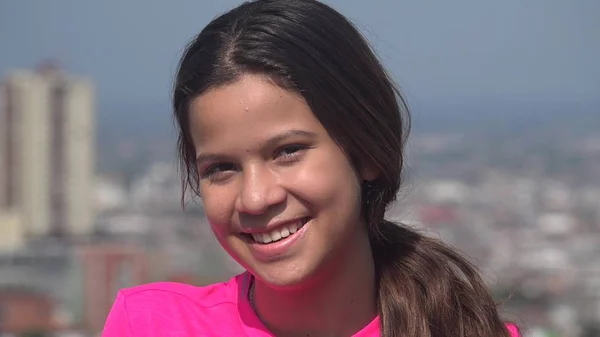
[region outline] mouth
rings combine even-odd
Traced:
[[[306,217],[279,227],[274,229],[270,232],[258,233],[251,233],[253,234],[246,233],[242,234],[245,238],[251,242],[256,243],[263,245],[271,244],[282,240],[295,235],[311,218]]]

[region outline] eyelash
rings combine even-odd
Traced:
[[[304,151],[310,148],[309,146],[297,144],[287,145],[278,149],[275,153],[275,159],[280,159],[283,165],[293,163],[297,161],[299,156],[303,154]],[[216,163],[206,168],[200,175],[201,179],[208,179],[212,182],[226,179],[226,177],[219,178],[219,175],[226,174],[227,172],[235,170],[235,164],[229,163]],[[289,153],[285,153],[285,151],[289,151]]]
[[[276,151],[277,156],[286,150],[293,150],[291,153],[283,154],[279,156],[279,158],[283,158],[284,161],[289,162],[295,161],[299,155],[300,155],[306,150],[310,147],[307,146],[298,144],[293,144],[295,145],[288,145],[281,148]]]
[[[233,170],[235,165],[234,164],[226,163],[219,163],[211,165],[202,172],[201,177],[202,179],[206,178],[213,179],[214,176],[218,174],[222,174],[226,172],[231,171]]]

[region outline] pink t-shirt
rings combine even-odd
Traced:
[[[228,336],[273,337],[251,308],[247,295],[250,278],[249,273],[243,273],[226,282],[203,287],[198,287],[176,283],[156,283],[144,285],[120,291],[108,317],[102,337],[149,337]],[[352,337],[379,337],[379,318],[375,319]],[[512,337],[519,337],[516,327],[508,325]]]

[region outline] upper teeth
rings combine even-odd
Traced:
[[[277,241],[287,237],[292,234],[296,232],[304,224],[300,220],[280,228],[275,229],[268,233],[256,233],[252,235],[255,241],[262,243],[268,243]]]

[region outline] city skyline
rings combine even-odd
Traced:
[[[0,335],[45,331],[56,337],[89,337],[98,335],[119,289],[156,281],[174,281],[200,286],[224,280],[244,270],[219,245],[206,218],[201,199],[188,194],[185,210],[181,210],[181,185],[176,164],[176,135],[169,98],[178,59],[184,46],[213,17],[238,4],[241,0],[117,1],[86,2],[33,0],[25,2],[0,1],[0,84],[0,92],[12,91],[11,100],[0,100]],[[387,218],[443,240],[463,253],[479,268],[505,319],[517,323],[523,330],[523,337],[590,337],[600,331],[600,175],[600,43],[600,1],[512,0],[497,2],[447,1],[421,2],[325,0],[348,16],[368,38],[408,100],[414,124],[407,146],[405,178],[396,203],[390,206]],[[36,320],[22,319],[37,311]]]

